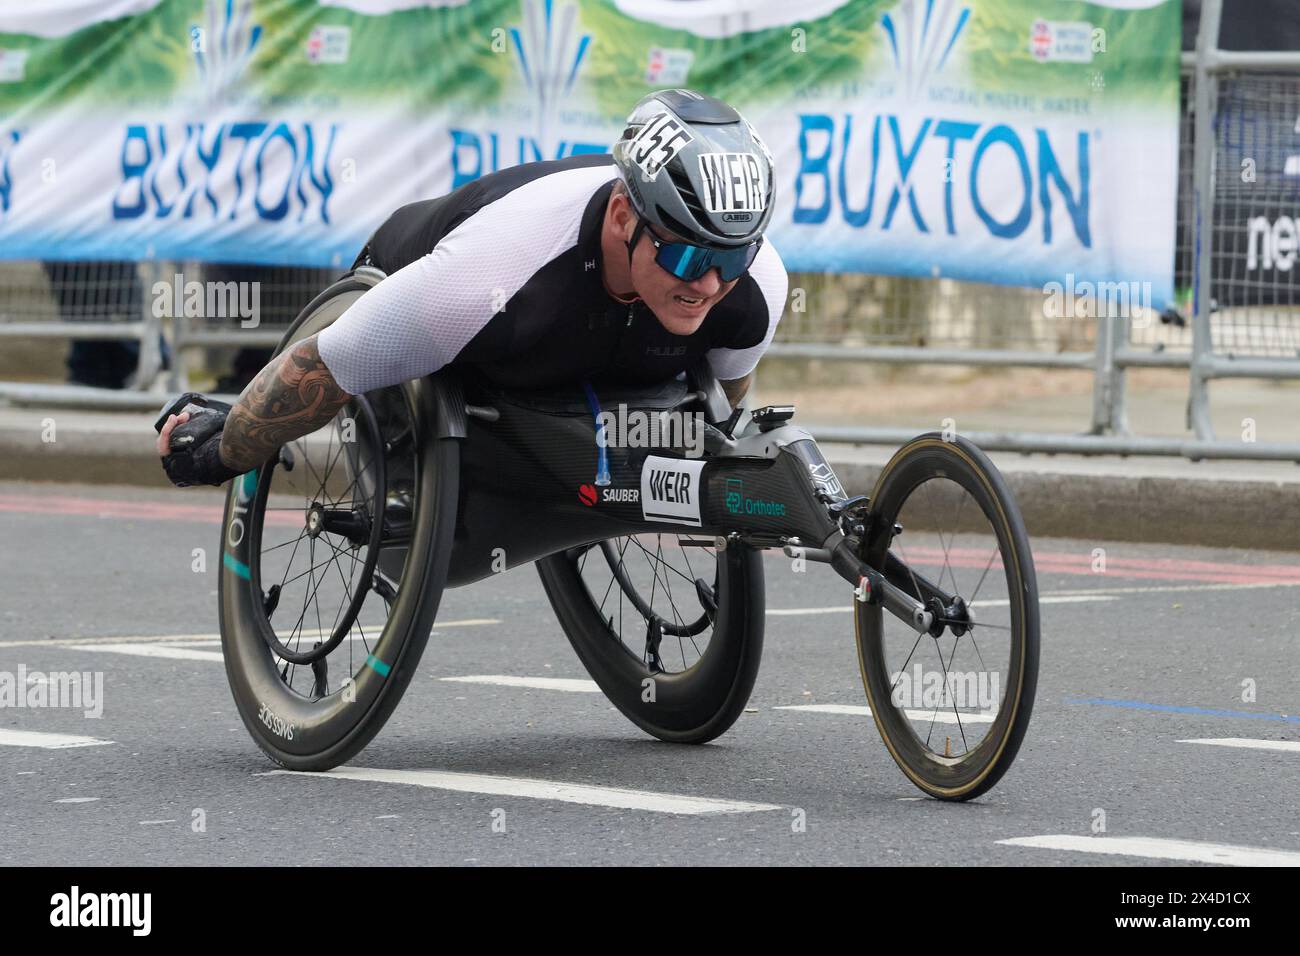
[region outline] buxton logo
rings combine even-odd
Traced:
[[[933,17],[933,3],[927,4],[920,0],[905,0],[880,17],[880,26],[886,35],[895,65],[908,92],[913,93],[931,76],[941,72],[971,16],[971,6],[944,5]],[[919,41],[912,38],[919,35]]]

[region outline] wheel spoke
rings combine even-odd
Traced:
[[[971,595],[967,602],[968,606],[973,605],[976,599],[991,566],[994,558],[998,556],[999,552],[995,538],[995,544],[975,589]]]
[[[644,661],[648,661],[649,652],[642,640],[652,637],[647,631],[657,628],[660,633],[660,665],[667,669],[663,656],[662,635],[676,637],[683,671],[692,667],[692,655],[687,653],[688,642],[697,661],[707,648],[696,638],[712,625],[703,606],[695,618],[673,586],[675,576],[688,583],[690,594],[699,595],[696,579],[677,567],[668,556],[676,537],[665,543],[663,533],[657,533],[653,546],[632,535],[607,540],[599,545],[606,558],[599,566],[608,567],[609,579],[582,573],[590,569],[576,548],[567,552],[601,619],[616,635],[618,640]],[[645,623],[646,631],[625,635],[622,621],[624,597],[630,600],[637,611],[637,620]],[[617,621],[613,612],[611,597],[614,590],[618,592]],[[641,562],[631,562],[628,555],[633,552],[641,553]],[[683,552],[683,560],[692,575],[695,570],[689,559]],[[666,601],[667,609],[658,607]],[[650,586],[643,590],[642,581]]]

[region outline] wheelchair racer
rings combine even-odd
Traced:
[[[373,233],[353,267],[375,266],[388,275],[327,328],[272,358],[231,407],[221,405],[166,417],[156,445],[168,478],[176,485],[218,484],[263,464],[283,445],[328,423],[352,396],[430,374],[446,366],[470,366],[502,387],[537,388],[588,381],[626,386],[661,382],[706,359],[733,407],[743,399],[755,366],[773,338],[786,298],[788,279],[780,257],[762,235],[772,216],[774,181],[771,154],[748,121],[722,101],[685,89],[650,94],[636,105],[611,153],[519,165],[473,180],[445,196],[402,206]]]

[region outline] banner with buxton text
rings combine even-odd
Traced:
[[[0,258],[175,259],[347,267],[371,231],[397,206],[446,192],[487,172],[532,160],[608,151],[633,103],[652,89],[683,86],[717,95],[738,107],[765,138],[777,162],[777,206],[769,234],[791,270],[882,273],[1040,286],[1073,275],[1092,282],[1149,282],[1151,304],[1160,309],[1171,298],[1178,133],[1180,5],[1171,0],[433,0],[6,0],[0,3]]]

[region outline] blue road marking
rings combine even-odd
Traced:
[[[1241,718],[1300,724],[1300,715],[1275,714],[1184,706],[1168,705],[1128,700],[1116,700],[1097,698],[1078,698],[1064,701],[1069,704],[1088,704],[1147,711],[1204,716]]]

